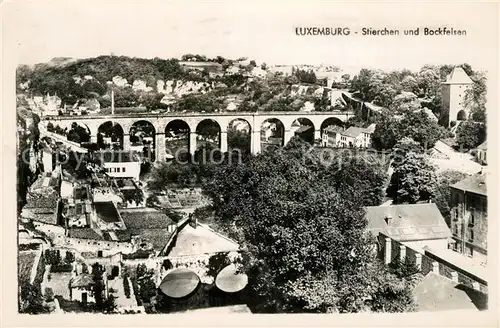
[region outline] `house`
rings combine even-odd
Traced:
[[[420,249],[426,246],[438,249],[447,249],[449,241],[452,235],[444,219],[435,203],[425,203],[423,204],[407,204],[384,206],[371,206],[365,207],[366,212],[365,216],[368,222],[368,229],[373,236],[377,237],[381,233],[395,240],[411,246]]]
[[[356,127],[352,126],[340,133],[340,145],[343,147],[349,147],[366,148],[371,147],[371,137],[375,129],[375,123],[366,128]]]
[[[105,151],[96,153],[97,159],[101,161],[102,166],[104,167],[105,171],[109,176],[117,178],[131,178],[139,180],[139,176],[141,167],[141,161],[139,156],[136,152],[128,151]]]
[[[442,83],[442,90],[441,94],[442,104],[442,111],[440,117],[440,123],[446,127],[452,122],[467,120],[469,116],[469,112],[465,105],[464,98],[465,100],[466,91],[472,87],[473,82],[462,67],[455,67],[451,73],[447,77],[446,81]]]
[[[23,218],[50,224],[55,225],[59,223],[60,203],[60,197],[59,193],[60,183],[56,171],[40,175],[39,177],[28,190],[26,197],[26,203],[22,210],[21,215]]]
[[[95,299],[93,291],[94,284],[94,280],[91,274],[86,274],[82,273],[72,278],[69,285],[70,293],[70,297],[71,301],[76,301],[81,302],[85,304],[90,303],[94,303]]]
[[[476,158],[481,164],[486,165],[487,165],[487,141],[486,141],[477,147]]]
[[[336,147],[340,145],[340,141],[341,133],[343,130],[343,128],[339,126],[332,125],[323,129],[322,140],[322,145],[325,147]]]
[[[450,186],[451,194],[451,228],[455,242],[453,249],[458,252],[467,256],[477,258],[486,263],[487,255],[487,232],[488,228],[487,211],[487,200],[486,173],[481,172],[466,178]]]

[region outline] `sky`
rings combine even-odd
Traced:
[[[270,64],[323,64],[339,66],[345,71],[355,71],[362,67],[386,69],[418,69],[425,64],[457,64],[466,62],[479,69],[486,69],[497,57],[498,28],[497,23],[498,10],[495,3],[358,3],[329,3],[317,1],[298,2],[248,1],[137,1],[123,0],[117,1],[99,0],[75,1],[19,0],[4,3],[3,35],[19,64],[30,64],[47,61],[54,57],[72,57],[81,58],[112,54],[149,58],[172,58],[187,53],[197,53],[209,56],[219,55],[230,58],[245,57]],[[295,27],[346,27],[360,32],[362,27],[403,29],[421,27],[450,27],[467,30],[467,36],[363,36],[359,35],[339,36],[295,36]]]

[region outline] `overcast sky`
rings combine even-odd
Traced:
[[[244,56],[271,64],[326,64],[337,65],[347,71],[368,67],[387,69],[417,69],[424,64],[454,64],[469,62],[474,68],[485,69],[497,56],[497,8],[495,3],[474,4],[430,3],[423,4],[395,3],[340,3],[328,4],[312,1],[303,2],[253,1],[252,6],[239,1],[217,3],[186,1],[105,1],[101,0],[73,1],[18,0],[4,5],[5,12],[4,35],[16,51],[18,62],[30,64],[47,61],[54,57],[88,57],[111,54],[151,58],[155,57],[168,58],[188,53],[197,53],[209,56],[221,55],[232,58]],[[383,28],[450,27],[467,30],[467,36],[416,37],[400,36],[313,36],[302,37],[294,35],[296,26],[311,26],[346,27],[360,31],[362,27]]]

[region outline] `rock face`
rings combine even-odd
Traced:
[[[128,80],[124,78],[119,76],[116,76],[112,78],[112,81],[116,86],[121,87],[129,86]]]
[[[184,95],[195,93],[205,93],[213,89],[213,85],[205,82],[190,81],[172,80],[162,81],[164,80],[157,80],[157,92],[162,94],[175,96],[180,97]]]
[[[135,91],[139,91],[148,92],[153,91],[153,88],[146,85],[146,82],[142,80],[136,80],[133,82],[132,89]]]

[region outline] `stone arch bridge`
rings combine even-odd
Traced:
[[[165,133],[168,123],[175,121],[183,121],[189,128],[189,153],[194,154],[196,147],[197,127],[202,121],[210,120],[218,124],[220,131],[220,151],[227,152],[227,130],[231,123],[236,120],[245,121],[250,128],[250,147],[253,154],[261,152],[261,129],[264,122],[272,120],[281,122],[284,130],[283,143],[286,144],[294,135],[292,124],[299,119],[306,119],[314,127],[314,139],[320,139],[322,126],[327,120],[341,123],[354,116],[354,112],[338,111],[332,112],[261,112],[247,113],[243,112],[205,113],[176,113],[154,114],[149,113],[114,115],[62,116],[47,116],[42,118],[42,123],[46,126],[49,122],[62,128],[70,129],[73,122],[85,126],[89,129],[92,140],[96,140],[99,127],[103,124],[110,121],[114,124],[119,124],[123,131],[123,150],[130,150],[130,131],[134,123],[141,121],[149,122],[155,129],[156,158],[164,158],[166,153],[165,146]]]

